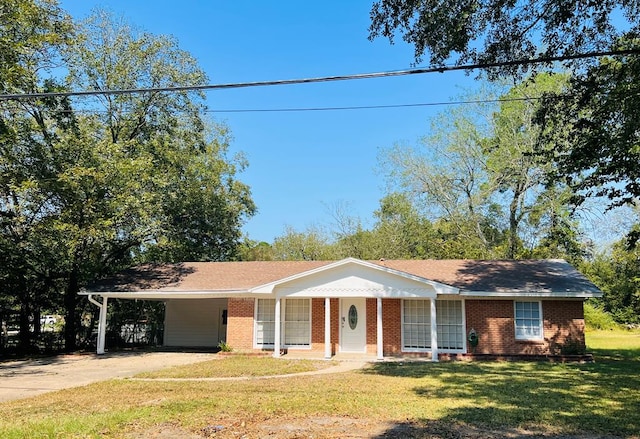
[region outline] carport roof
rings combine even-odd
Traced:
[[[459,295],[476,296],[503,296],[596,297],[601,295],[600,290],[566,261],[556,259],[542,260],[390,260],[367,261],[383,270],[393,270],[444,284],[459,289]],[[336,263],[336,261],[248,261],[244,262],[188,262],[173,264],[145,264],[121,272],[114,276],[101,280],[90,286],[87,293],[140,293],[141,297],[153,292],[157,296],[167,293],[226,293],[230,295],[250,292],[254,288],[325,267]],[[356,259],[349,259],[344,261],[363,262]]]

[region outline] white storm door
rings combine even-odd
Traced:
[[[350,298],[348,299],[341,299],[340,320],[340,352],[349,352],[366,353],[366,298]]]

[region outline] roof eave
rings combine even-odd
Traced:
[[[226,298],[227,297],[251,297],[256,296],[245,290],[230,289],[228,290],[194,290],[190,291],[168,290],[154,290],[132,291],[82,291],[77,294],[87,296],[99,296],[107,298],[137,299],[148,300],[188,299]]]
[[[602,297],[602,292],[584,291],[478,291],[460,290],[460,296],[473,297],[499,297],[503,298],[524,297],[553,298],[593,298]]]

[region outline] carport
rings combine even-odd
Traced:
[[[183,346],[209,348],[218,346],[220,342],[226,341],[227,299],[230,292],[216,291],[186,291],[174,292],[173,291],[135,291],[121,292],[117,291],[103,292],[83,292],[79,294],[87,297],[90,302],[99,308],[99,314],[96,353],[105,354],[105,346],[107,323],[107,313],[110,299],[163,301],[166,305],[164,322],[165,328],[163,346]]]

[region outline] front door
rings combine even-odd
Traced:
[[[351,352],[366,353],[366,298],[350,298],[341,300],[340,325],[340,352]]]

